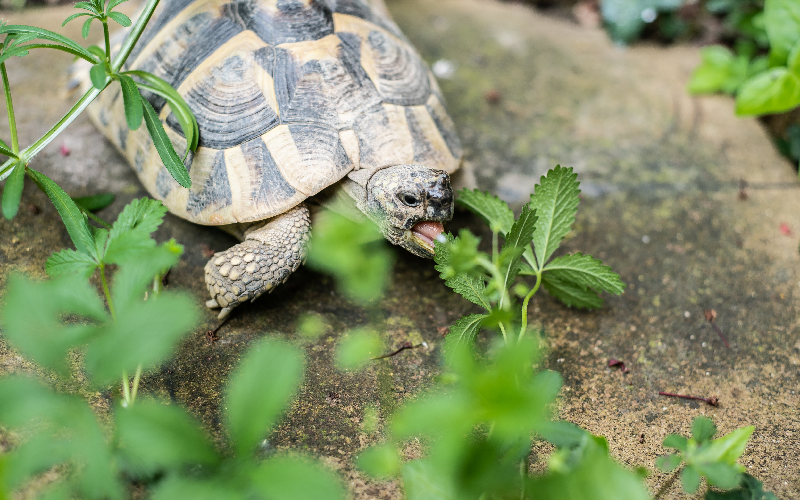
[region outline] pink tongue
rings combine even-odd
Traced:
[[[411,228],[412,232],[417,233],[425,237],[433,242],[444,230],[443,224],[439,222],[424,221],[416,224]]]

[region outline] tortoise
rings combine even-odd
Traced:
[[[336,207],[350,218],[373,220],[387,240],[421,257],[434,257],[434,241],[454,212],[449,175],[461,166],[462,149],[434,76],[389,15],[382,0],[170,0],[161,3],[128,60],[126,68],[149,71],[174,86],[194,112],[199,126],[199,148],[186,160],[193,186],[184,190],[166,171],[145,128],[129,131],[120,92],[104,92],[88,110],[93,120],[131,164],[145,188],[174,214],[197,224],[220,226],[243,242],[213,256],[205,267],[205,280],[211,297],[206,306],[220,309],[219,318],[224,319],[236,305],[256,298],[286,281],[305,259],[311,224],[310,207]],[[178,122],[162,97],[142,91],[162,121],[177,152],[185,151],[186,141]]]

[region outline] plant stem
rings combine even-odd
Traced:
[[[148,1],[141,14],[131,29],[130,33],[123,43],[111,66],[112,73],[118,73],[127,59],[142,33],[146,25],[149,21],[154,11],[159,3],[159,0],[148,0]]]
[[[142,370],[142,366],[143,365],[139,364],[136,370],[133,382],[132,391],[131,390],[129,405],[134,403],[136,399],[140,379]]]
[[[101,263],[100,268],[101,279],[104,292],[113,321],[117,320],[115,309],[107,282],[105,271],[105,265]]]
[[[101,20],[103,26],[104,34],[105,50],[106,58],[104,62],[107,70],[111,69],[110,65],[111,59],[111,52],[109,32],[108,23],[106,18]]]
[[[124,369],[122,375],[122,384],[123,396],[124,406],[127,407],[130,403],[130,394],[129,381],[127,373]]]
[[[536,282],[534,286],[530,292],[526,296],[523,302],[522,309],[522,321],[519,335],[518,340],[521,341],[527,329],[527,313],[529,301],[536,292],[540,286],[541,282],[541,272],[536,274]]]
[[[652,500],[657,500],[663,496],[671,487],[677,478],[679,473],[683,469],[679,467],[672,475],[659,489],[654,496]]]
[[[15,116],[11,97],[10,88],[5,62],[0,65],[0,72],[2,75],[3,88],[5,96],[12,146],[12,151],[19,156],[19,144]]]
[[[503,324],[502,321],[499,325],[504,341],[504,342],[507,346],[508,342],[507,335]]]
[[[493,255],[492,253],[493,259],[492,257],[493,262],[497,262],[498,256],[498,231],[493,231],[492,249]]]

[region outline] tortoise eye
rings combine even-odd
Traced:
[[[406,205],[410,207],[417,207],[420,203],[420,199],[413,194],[409,193],[400,193],[398,196],[401,201]]]

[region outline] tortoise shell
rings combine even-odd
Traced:
[[[349,0],[169,0],[161,3],[129,59],[128,69],[141,69],[159,76],[174,86],[193,110],[199,125],[199,147],[189,165],[192,189],[182,189],[166,171],[144,126],[133,132],[127,128],[120,91],[102,93],[92,113],[103,130],[129,160],[145,187],[174,213],[195,223],[214,225],[261,220],[280,214],[353,172],[366,170],[362,176],[391,165],[417,163],[452,173],[460,164],[461,147],[432,73],[390,18],[381,1]],[[186,143],[179,124],[162,97],[142,91],[161,118],[178,153],[185,151]]]

